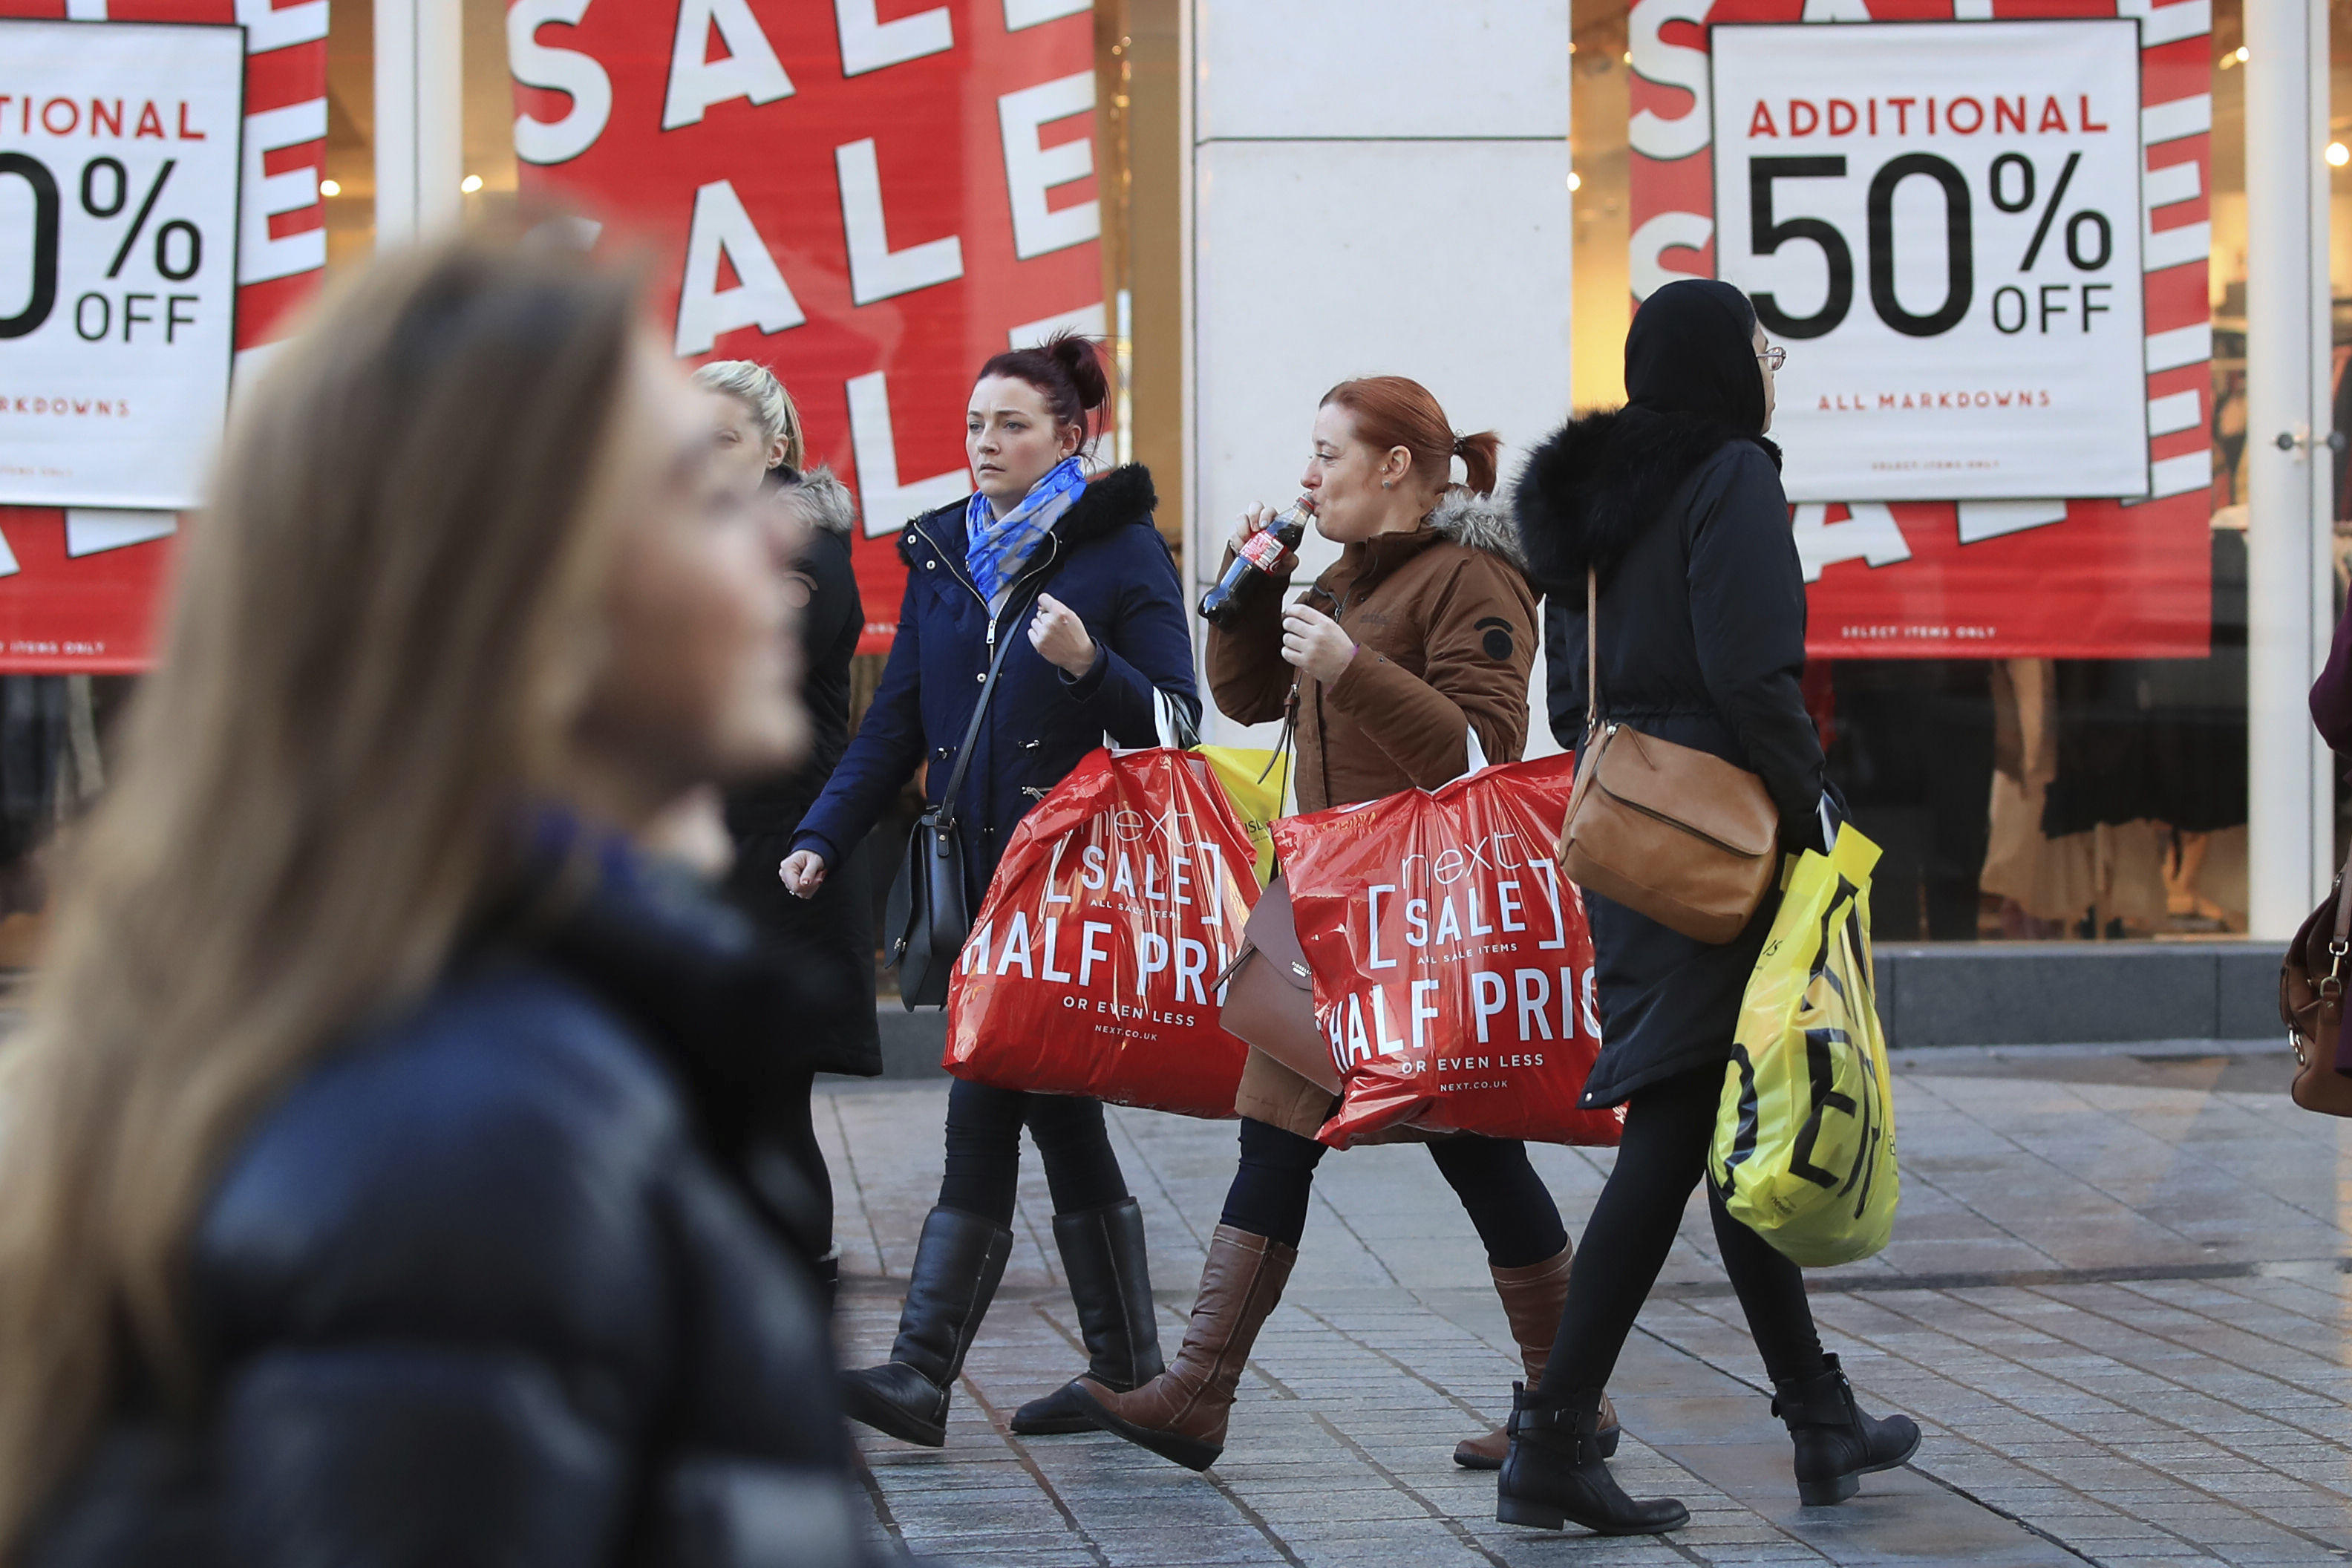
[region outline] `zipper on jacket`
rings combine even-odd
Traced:
[[[991,610],[985,598],[963,569],[948,557],[948,553],[918,520],[909,526],[929,543],[940,558],[948,562],[950,573],[973,596],[988,618],[987,645],[992,654],[999,634],[1001,611]],[[1045,562],[1024,572],[1007,593],[1003,606],[1009,608],[1017,602],[1023,588],[1050,567],[1057,557],[1061,536],[1050,531],[1046,536],[1047,556]]]

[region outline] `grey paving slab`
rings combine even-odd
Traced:
[[[1869,1405],[1914,1413],[1927,1436],[1912,1467],[1869,1479],[1839,1509],[1800,1508],[1760,1366],[1721,1274],[1703,1205],[1694,1204],[1612,1386],[1629,1435],[1614,1468],[1630,1490],[1682,1497],[1694,1522],[1673,1537],[1628,1541],[1520,1531],[1493,1521],[1493,1479],[1452,1467],[1450,1446],[1506,1415],[1517,1360],[1468,1221],[1421,1149],[1356,1150],[1324,1162],[1293,1283],[1255,1348],[1220,1464],[1196,1476],[1106,1435],[1014,1440],[1011,1410],[1077,1372],[1084,1358],[1052,1237],[1043,1172],[1024,1165],[1013,1257],[960,1384],[944,1450],[921,1450],[861,1432],[877,1526],[923,1556],[1034,1568],[1198,1563],[1565,1565],[1703,1563],[2277,1564],[2352,1562],[2352,1133],[2290,1105],[2275,1057],[2223,1058],[2156,1044],[2104,1050],[1902,1052],[1895,1079],[1905,1199],[1894,1243],[1874,1259],[1811,1276],[1817,1318]],[[820,1133],[835,1173],[845,1281],[838,1332],[850,1365],[886,1355],[906,1270],[938,1179],[944,1084],[839,1085],[821,1093]],[[1163,1343],[1172,1353],[1234,1162],[1234,1126],[1114,1110],[1113,1140],[1145,1214]],[[1608,1173],[1610,1152],[1540,1146],[1530,1152],[1575,1232]]]

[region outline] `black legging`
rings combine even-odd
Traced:
[[[1558,1208],[1518,1142],[1465,1135],[1434,1140],[1425,1146],[1472,1219],[1495,1268],[1523,1268],[1556,1256],[1568,1243]],[[1222,1214],[1222,1223],[1296,1247],[1302,1237],[1315,1169],[1327,1149],[1322,1143],[1245,1116],[1240,1125],[1241,1161]]]
[[[771,1123],[777,1146],[810,1186],[814,1200],[805,1223],[811,1233],[807,1238],[812,1262],[828,1256],[834,1248],[833,1190],[827,1165],[814,1131],[813,1106],[814,1072],[799,1071],[786,1075],[776,1100],[776,1113]]]
[[[1690,1193],[1702,1178],[1720,1100],[1723,1070],[1714,1068],[1685,1073],[1638,1091],[1631,1099],[1616,1163],[1595,1205],[1573,1261],[1560,1328],[1538,1391],[1552,1400],[1606,1386],[1623,1344],[1669,1253]],[[1801,1380],[1822,1371],[1822,1352],[1800,1268],[1729,1215],[1709,1184],[1710,1208],[1718,1248],[1768,1371],[1776,1382]]]
[[[1130,1195],[1108,1138],[1099,1100],[1010,1090],[959,1079],[950,1089],[945,1137],[945,1167],[938,1205],[978,1215],[1000,1226],[1010,1225],[1015,1207],[1022,1127],[1026,1126],[1043,1161],[1055,1213],[1064,1214],[1109,1205]]]

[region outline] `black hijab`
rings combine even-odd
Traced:
[[[1761,373],[1752,342],[1758,321],[1748,297],[1733,285],[1715,279],[1684,279],[1666,285],[1650,295],[1635,313],[1624,347],[1624,379],[1630,405],[1657,413],[1696,416],[1752,437],[1763,436],[1766,416]]]
[[[1779,467],[1780,451],[1763,433],[1767,416],[1761,372],[1752,340],[1757,322],[1752,306],[1740,289],[1720,280],[1688,279],[1668,284],[1650,295],[1634,314],[1623,351],[1628,402],[1622,408],[1578,417],[1536,450],[1516,485],[1514,506],[1531,580],[1579,605],[1588,565],[1608,574],[1633,541],[1663,514],[1677,489],[1691,473],[1731,443],[1751,443]]]

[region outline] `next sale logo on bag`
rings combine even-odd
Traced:
[[[1223,850],[1214,841],[1165,847],[1178,837],[1133,810],[1105,814],[1087,825],[1083,844],[1076,834],[1055,841],[1049,854],[1037,910],[1013,909],[999,931],[994,919],[975,929],[958,962],[961,973],[999,977],[1013,974],[1076,987],[1079,992],[1127,979],[1114,971],[1114,933],[1128,929],[1133,996],[1172,986],[1172,1000],[1205,1007],[1223,1002],[1223,987],[1213,983],[1230,963],[1223,910],[1239,899]],[[1202,1021],[1188,1015],[1162,1014],[1148,1004],[1119,1000],[1126,989],[1114,984],[1112,994],[1093,999],[1073,994],[1063,1004],[1133,1020],[1189,1026]],[[1066,917],[1056,907],[1075,908],[1085,903],[1087,917]]]
[[[1798,503],[2147,496],[2150,487],[2142,280],[2140,38],[2132,20],[1885,24],[1861,26],[1719,25],[1711,29],[1715,231],[1718,275],[1750,293],[1766,336],[1791,351],[1779,380],[1775,435],[1785,444],[1787,493]]]
[[[1397,1071],[1440,1076],[1544,1065],[1540,1052],[1470,1052],[1470,1045],[1519,1047],[1575,1038],[1580,1022],[1588,1039],[1599,1038],[1594,975],[1588,954],[1580,966],[1570,956],[1582,925],[1570,913],[1573,896],[1549,858],[1524,854],[1517,832],[1498,831],[1472,841],[1404,857],[1387,880],[1367,886],[1347,924],[1361,933],[1362,968],[1376,983],[1334,998],[1324,1018],[1335,1063],[1343,1076],[1352,1062],[1404,1056]],[[1438,968],[1468,965],[1469,1018],[1445,1022],[1440,998],[1448,987]]]
[[[1601,1047],[1592,946],[1581,899],[1549,857],[1573,787],[1573,758],[1566,756],[1487,767],[1434,791],[1408,790],[1374,801],[1274,823],[1298,937],[1312,973],[1316,1012],[1341,1078],[1342,1102],[1318,1136],[1337,1148],[1403,1122],[1429,1131],[1596,1144],[1615,1143],[1622,1118],[1579,1105],[1584,1081]]]

